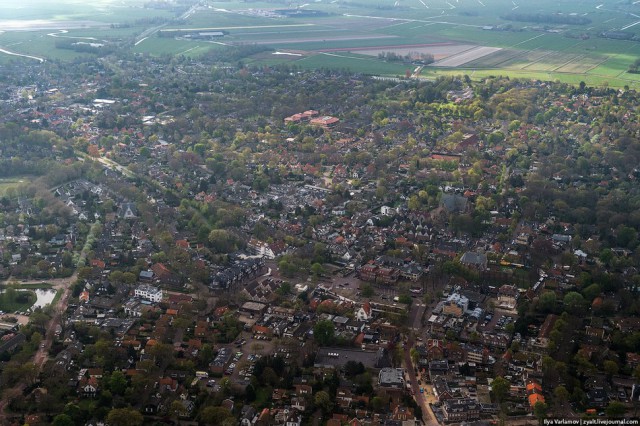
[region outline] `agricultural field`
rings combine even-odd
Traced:
[[[612,86],[635,85],[639,78],[625,72],[640,54],[640,42],[629,39],[640,34],[640,3],[611,0],[539,0],[532,2],[516,0],[378,0],[371,2],[352,0],[323,0],[308,2],[284,0],[247,2],[238,0],[194,2],[173,10],[147,8],[152,3],[141,0],[101,0],[89,4],[78,0],[62,0],[53,4],[44,0],[27,0],[28,8],[0,4],[0,50],[0,62],[16,59],[8,53],[31,56],[23,60],[70,59],[87,54],[55,47],[61,38],[112,43],[118,48],[154,55],[186,55],[194,57],[225,45],[262,44],[280,53],[295,51],[296,55],[261,55],[246,59],[246,63],[265,64],[294,63],[303,67],[336,67],[371,73],[402,75],[412,64],[385,63],[376,56],[381,52],[391,52],[402,55],[412,52],[432,53],[437,61],[430,67],[425,67],[421,76],[448,74],[534,76],[565,81],[608,81]],[[466,46],[464,50],[455,47],[427,49],[426,45]],[[603,38],[604,31],[629,40]],[[207,32],[220,32],[216,37],[201,36]]]

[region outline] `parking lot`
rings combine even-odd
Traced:
[[[225,374],[234,383],[245,385],[249,382],[249,378],[251,374],[251,366],[259,357],[272,354],[275,350],[274,340],[269,340],[268,336],[254,335],[249,332],[242,332],[230,348],[234,354],[242,352],[241,356],[236,357],[232,360],[232,364],[235,364],[233,369],[227,371]]]
[[[492,314],[488,314],[483,317],[480,322],[478,327],[480,331],[497,332],[503,331],[508,324],[514,324],[518,317],[515,313],[503,311],[498,309]],[[487,321],[489,315],[491,315],[491,319]]]

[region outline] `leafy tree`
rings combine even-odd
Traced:
[[[235,237],[228,231],[221,229],[213,229],[209,234],[208,238],[211,248],[214,253],[228,253],[234,251],[237,247],[237,241]]]
[[[380,396],[376,396],[371,399],[371,407],[374,411],[379,412],[383,409],[384,405],[384,401],[383,400]]]
[[[276,293],[281,296],[286,296],[292,292],[292,288],[291,284],[287,282],[283,282],[280,287],[276,290]]]
[[[52,426],[75,426],[75,423],[71,417],[65,414],[58,414],[54,419],[52,423]]]
[[[77,404],[69,403],[65,405],[62,415],[63,414],[68,416],[73,420],[74,424],[84,424],[89,416],[86,410],[81,409]]]
[[[319,263],[315,263],[311,265],[311,272],[316,276],[321,276],[324,272],[324,267]]]
[[[567,293],[563,299],[563,303],[567,312],[574,314],[580,313],[585,306],[585,301],[583,296],[577,292],[573,291]]]
[[[561,405],[567,402],[569,399],[570,394],[569,393],[565,386],[561,385],[558,385],[554,390],[554,395],[557,403]]]
[[[590,285],[582,290],[582,293],[586,301],[590,302],[594,300],[601,292],[601,286],[595,283]]]
[[[137,410],[130,408],[117,408],[110,411],[107,416],[107,423],[111,426],[138,426],[142,425],[143,421],[143,416]]]
[[[201,422],[210,425],[218,425],[222,424],[225,420],[233,417],[232,413],[226,408],[217,406],[218,407],[207,407],[202,410],[199,417]]]
[[[555,311],[556,301],[556,296],[555,292],[551,291],[546,291],[541,294],[537,306],[540,311],[547,313]]]
[[[608,417],[612,417],[616,418],[624,416],[625,412],[626,412],[626,408],[624,404],[618,401],[613,401],[605,408],[605,413]]]
[[[547,414],[547,405],[544,403],[539,401],[534,405],[533,410],[534,415],[538,420],[539,424],[542,425],[545,418],[546,418]]]
[[[325,413],[330,412],[333,404],[332,403],[330,395],[325,391],[320,391],[315,394],[314,400],[314,404],[319,408]]]
[[[368,298],[374,296],[375,292],[373,288],[370,284],[363,284],[361,287],[361,293],[363,297]]]
[[[602,262],[606,264],[610,264],[614,257],[614,254],[612,250],[608,248],[604,248],[601,252],[599,257]]]
[[[326,346],[332,343],[334,338],[335,328],[333,322],[329,320],[322,320],[318,321],[314,327],[314,338],[318,344],[322,346]]]
[[[606,360],[603,364],[604,370],[607,376],[608,380],[612,380],[611,379],[614,375],[618,373],[619,368],[617,363],[614,361],[610,360]]]
[[[346,377],[353,377],[357,375],[361,374],[365,372],[365,368],[363,364],[361,362],[357,362],[352,360],[350,360],[343,366],[344,372]]]
[[[113,394],[118,395],[123,395],[127,387],[127,381],[125,375],[120,371],[114,371],[109,378],[108,384],[109,388]]]
[[[418,362],[420,357],[420,353],[418,351],[414,346],[410,351],[410,356],[413,364],[416,365],[417,365]]]
[[[493,395],[497,402],[500,403],[504,401],[510,390],[511,385],[508,380],[500,376],[498,376],[492,381],[491,386]]]
[[[269,367],[265,367],[260,377],[262,383],[266,384],[267,385],[276,386],[280,380],[280,378],[273,368]]]
[[[400,295],[398,298],[399,303],[404,303],[402,304],[410,305],[411,304],[413,300],[409,295],[403,294],[404,295]]]

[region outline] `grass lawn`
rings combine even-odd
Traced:
[[[271,398],[272,394],[272,392],[270,388],[259,387],[256,391],[256,398],[254,402],[254,404],[258,407],[263,407],[267,406]]]
[[[49,283],[45,282],[41,283],[27,283],[21,284],[19,283],[15,285],[16,288],[25,289],[49,289],[53,288],[53,285]]]
[[[577,85],[583,80],[589,86],[607,86],[617,88],[622,88],[626,85],[636,90],[640,89],[640,75],[624,74],[619,77],[609,77],[600,75],[588,74],[576,74],[553,72],[518,70],[490,69],[481,69],[476,70],[470,69],[439,69],[430,68],[423,70],[421,76],[429,79],[433,79],[439,76],[459,76],[468,75],[474,80],[478,80],[492,76],[508,76],[512,78],[534,79],[544,81],[556,81]]]
[[[512,77],[562,81],[574,84],[584,81],[590,85],[608,84],[613,87],[637,86],[640,76],[627,74],[627,69],[640,55],[640,42],[602,39],[601,31],[625,27],[637,21],[638,6],[634,3],[592,0],[537,0],[533,2],[519,2],[515,11],[513,2],[502,0],[423,0],[329,1],[311,2],[307,8],[327,12],[325,16],[279,17],[262,15],[259,11],[295,7],[284,2],[267,1],[214,0],[182,20],[174,20],[188,9],[170,10],[148,7],[147,0],[97,0],[90,2],[79,0],[30,0],[27,8],[19,2],[0,2],[0,17],[27,28],[30,20],[47,20],[69,23],[68,34],[56,30],[6,31],[0,34],[0,46],[12,52],[50,59],[69,60],[93,55],[55,48],[55,43],[63,39],[48,34],[66,37],[94,37],[99,40],[119,40],[134,52],[156,55],[182,55],[196,57],[221,46],[215,43],[183,40],[153,35],[133,47],[133,36],[157,25],[152,18],[168,19],[162,30],[208,28],[212,30],[227,28],[229,34],[219,41],[223,43],[266,43],[272,48],[310,51],[335,48],[354,50],[363,47],[454,42],[504,48],[504,50],[453,69],[431,69],[424,72],[424,76],[472,74],[476,79],[489,75],[507,75]],[[327,67],[388,76],[404,75],[408,65],[386,63],[344,51],[331,55],[312,55],[293,62],[305,68]],[[517,14],[560,13],[588,18],[591,22],[575,25],[506,20],[512,12]],[[248,62],[259,64],[293,63],[289,58],[246,58]],[[35,61],[0,53],[0,64],[12,61]],[[7,185],[0,181],[0,196]],[[628,32],[637,31],[638,27],[629,27]]]
[[[365,55],[359,55],[342,52],[341,53],[321,54],[307,57],[294,62],[294,64],[304,68],[320,68],[324,67],[331,68],[339,68],[348,69],[353,72],[375,75],[383,75],[404,76],[407,69],[411,69],[414,67],[401,64],[387,63]]]
[[[50,304],[51,306],[55,306],[62,296],[63,292],[63,290],[62,289],[58,289],[55,296]]]
[[[6,312],[27,311],[36,302],[37,298],[35,292],[28,290],[12,291],[9,289],[0,294],[0,309]]]
[[[170,37],[164,37],[152,36],[142,42],[133,48],[133,52],[144,52],[153,55],[165,55],[163,54],[177,55],[198,56],[212,49],[221,48],[218,44],[201,41],[177,40]]]
[[[12,177],[0,178],[0,197],[6,195],[7,191],[11,188],[16,188],[20,186],[25,185],[35,178],[34,176],[25,175],[23,176],[18,176]]]

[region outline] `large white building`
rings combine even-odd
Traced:
[[[163,299],[162,291],[158,288],[153,286],[147,285],[141,285],[135,289],[134,294],[136,297],[140,297],[144,299],[153,302],[158,303]]]

